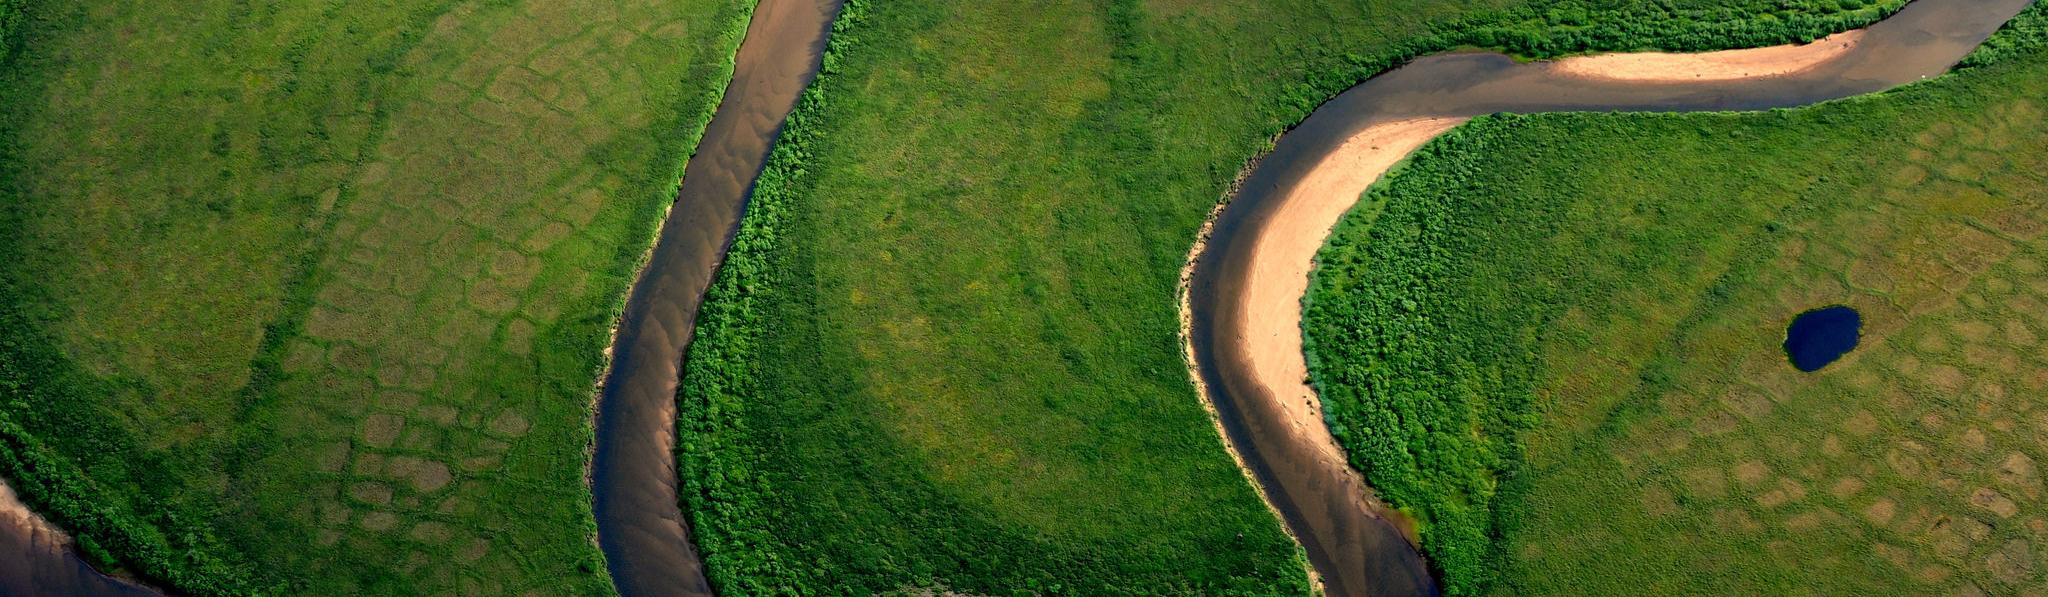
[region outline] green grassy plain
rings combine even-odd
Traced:
[[[1458,592],[1514,594],[2023,594],[2048,591],[2048,519],[2038,461],[2048,457],[2048,362],[2040,345],[2048,333],[2048,83],[2048,10],[2036,5],[1954,75],[1896,91],[1796,110],[1746,114],[1497,116],[1479,119],[1437,141],[1371,192],[1322,252],[1306,315],[1312,367],[1333,427],[1374,485],[1423,520],[1423,541]],[[1837,303],[1858,307],[1866,320],[1861,348],[1815,375],[1793,370],[1780,348],[1786,323],[1801,311]]]
[[[1300,594],[1307,591],[1300,555],[1227,456],[1188,379],[1179,340],[1174,285],[1199,225],[1249,159],[1326,97],[1406,56],[1463,45],[1505,46],[1526,54],[1651,47],[1690,49],[1783,42],[1865,24],[1899,5],[1825,2],[1550,3],[1292,0],[1279,2],[852,2],[836,27],[826,71],[793,115],[700,322],[680,397],[683,500],[715,584],[730,592],[854,593],[940,588],[979,593],[1176,594]]]
[[[178,590],[203,594],[257,591],[396,594],[608,593],[584,483],[593,386],[614,312],[691,150],[717,102],[753,3],[742,0],[324,1],[219,1],[183,2],[172,19],[156,4],[100,1],[33,3],[0,82],[0,350],[0,472],[102,560]]]

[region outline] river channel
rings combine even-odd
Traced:
[[[679,507],[674,453],[676,395],[682,363],[703,297],[729,247],[754,184],[790,110],[814,77],[841,0],[760,0],[737,54],[733,78],[686,169],[678,196],[664,222],[649,260],[632,288],[614,340],[612,365],[605,375],[598,400],[592,486],[599,541],[616,586],[622,595],[713,595]]]
[[[1211,222],[1193,255],[1184,303],[1191,363],[1205,397],[1216,409],[1225,438],[1299,542],[1330,595],[1431,595],[1438,591],[1427,565],[1411,542],[1399,516],[1387,511],[1343,454],[1323,421],[1301,352],[1300,303],[1315,250],[1365,186],[1419,145],[1467,118],[1499,112],[1756,110],[1795,106],[1879,91],[1943,73],[2026,6],[2030,0],[1916,0],[1896,14],[1864,30],[1806,46],[1772,49],[1777,57],[1819,56],[1793,70],[1741,72],[1756,51],[1717,65],[1720,71],[1686,72],[1708,63],[1681,57],[1667,62],[1677,71],[1661,77],[1602,64],[1623,74],[1608,76],[1569,63],[1519,62],[1495,53],[1463,52],[1428,56],[1367,80],[1320,106],[1246,173],[1242,186]]]

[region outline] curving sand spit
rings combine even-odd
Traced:
[[[1302,300],[1308,286],[1313,259],[1336,224],[1382,174],[1431,139],[1469,119],[1461,116],[1404,120],[1373,125],[1346,140],[1338,149],[1325,156],[1281,201],[1268,226],[1257,234],[1252,247],[1253,261],[1244,295],[1242,328],[1230,332],[1241,339],[1253,361],[1253,373],[1281,404],[1297,433],[1313,438],[1323,461],[1343,463],[1347,458],[1324,422],[1318,398],[1307,383],[1308,371],[1303,353]]]
[[[1553,72],[1576,77],[1647,82],[1704,81],[1722,81],[1786,75],[1812,68],[1845,54],[1859,43],[1865,31],[1858,29],[1829,36],[1811,43],[1692,54],[1650,53],[1605,54],[1569,58],[1550,63]]]

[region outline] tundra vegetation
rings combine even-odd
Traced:
[[[1335,434],[1385,498],[1421,519],[1423,545],[1455,594],[2027,594],[2048,590],[2048,517],[2039,462],[2048,457],[2048,237],[2048,54],[2048,9],[2036,4],[1965,61],[1961,72],[1894,91],[1793,110],[1738,114],[1563,114],[1483,117],[1433,142],[1367,194],[1320,254],[1305,318],[1312,370]],[[1786,323],[1802,311],[1831,304],[1853,305],[1865,317],[1862,346],[1816,374],[1796,371],[1780,349]]]
[[[206,0],[180,3],[172,17],[156,2],[0,0],[0,32],[12,33],[0,75],[0,373],[0,473],[103,565],[191,594],[601,594],[611,591],[592,534],[586,470],[592,391],[614,315],[696,140],[718,101],[753,5],[749,0],[512,0],[348,1]]]
[[[1301,556],[1226,454],[1188,379],[1178,332],[1175,285],[1197,229],[1232,181],[1274,135],[1344,88],[1418,53],[1485,45],[1536,57],[1591,50],[1703,49],[1800,41],[1873,22],[1900,5],[1847,0],[1538,2],[1405,0],[1145,1],[994,3],[854,0],[835,25],[823,72],[792,115],[702,314],[679,397],[681,497],[714,584],[729,593],[863,593],[904,589],[1095,594],[1300,594],[1308,591]]]

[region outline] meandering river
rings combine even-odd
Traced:
[[[733,78],[686,169],[676,201],[664,222],[650,259],[633,287],[613,343],[613,360],[599,395],[592,481],[599,542],[618,590],[624,595],[713,595],[678,504],[674,448],[676,390],[685,351],[692,337],[700,303],[732,240],[754,184],[785,119],[818,70],[828,32],[841,4],[840,0],[760,0],[737,55]]]
[[[1214,220],[1193,260],[1186,301],[1191,357],[1206,398],[1216,406],[1226,438],[1298,540],[1331,595],[1433,594],[1436,586],[1419,554],[1379,506],[1323,426],[1312,389],[1274,373],[1305,371],[1300,351],[1299,303],[1315,248],[1365,186],[1414,147],[1466,118],[1489,113],[1581,110],[1740,110],[1795,106],[1889,88],[1946,71],[2029,0],[1919,0],[1840,47],[1813,47],[1793,51],[1827,56],[1789,71],[1727,72],[1754,66],[1748,62],[1718,63],[1720,75],[1642,77],[1643,63],[1578,69],[1547,63],[1518,63],[1498,54],[1458,53],[1423,58],[1360,84],[1320,107],[1249,172],[1241,189]],[[618,588],[625,595],[712,595],[677,503],[674,443],[675,389],[699,304],[731,240],[755,180],[788,112],[815,73],[839,0],[761,0],[737,56],[733,80],[686,171],[681,190],[626,304],[599,399],[592,481],[599,540]],[[157,594],[90,569],[57,530],[30,513],[0,485],[0,594]]]
[[[1332,228],[1378,176],[1426,141],[1471,117],[1499,112],[1752,110],[1794,106],[1878,91],[1943,73],[2028,4],[2029,0],[1916,0],[1897,14],[1865,30],[1810,45],[1701,55],[1641,55],[1523,64],[1494,53],[1450,53],[1421,58],[1355,86],[1318,108],[1248,172],[1240,189],[1212,221],[1194,252],[1184,300],[1190,356],[1198,384],[1217,411],[1226,439],[1297,539],[1330,595],[1427,595],[1437,593],[1436,583],[1396,517],[1388,513],[1344,455],[1323,421],[1318,398],[1305,381],[1307,370],[1301,346],[1301,303],[1315,254]]]
[[[1449,53],[1424,58],[1357,85],[1318,108],[1254,166],[1195,251],[1185,300],[1190,357],[1205,396],[1218,410],[1225,437],[1306,551],[1329,595],[1435,595],[1436,583],[1395,516],[1378,504],[1323,422],[1300,346],[1300,307],[1317,250],[1333,226],[1377,177],[1422,143],[1478,114],[1572,110],[1754,110],[1795,106],[1892,88],[1941,74],[2028,4],[2028,0],[1919,0],[1867,30],[1809,45],[1711,55],[1629,55],[1624,59],[1579,59],[1562,63],[1519,63],[1496,53]]]

